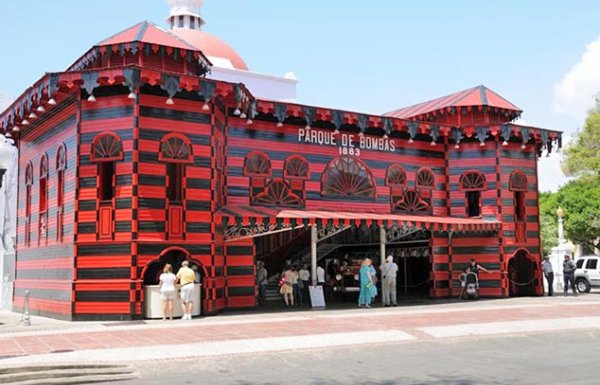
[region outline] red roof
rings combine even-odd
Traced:
[[[399,118],[408,119],[427,114],[454,107],[475,107],[484,106],[511,111],[518,115],[523,111],[501,96],[484,86],[479,86],[445,96],[390,112],[384,115]]]
[[[99,46],[114,45],[133,42],[139,42],[189,50],[194,51],[198,51],[198,49],[171,33],[148,21],[143,21],[121,32],[116,34],[97,44]]]

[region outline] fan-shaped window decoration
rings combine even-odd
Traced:
[[[392,165],[388,167],[386,175],[386,182],[388,186],[402,186],[406,185],[407,178],[406,173],[402,167],[398,165]]]
[[[254,198],[253,203],[258,205],[279,206],[284,206],[299,207],[303,206],[303,201],[299,196],[293,193],[287,183],[280,179],[275,179],[267,184],[265,190]]]
[[[517,170],[518,171],[513,171],[510,177],[509,184],[509,190],[512,191],[527,191],[528,189],[528,183],[526,175],[521,171]]]
[[[428,213],[430,208],[429,204],[424,200],[420,196],[418,192],[412,189],[408,189],[410,190],[405,191],[401,199],[396,202],[395,207],[396,210],[408,213]]]
[[[40,160],[40,176],[39,174],[40,179],[47,178],[48,176],[48,158],[46,154],[43,154]]]
[[[430,189],[434,188],[435,184],[434,175],[431,169],[426,168],[423,168],[419,169],[416,175],[416,186],[422,188],[426,188]]]
[[[100,162],[109,162],[121,160],[123,159],[123,147],[121,139],[119,136],[113,133],[106,133],[104,134],[100,134],[93,140],[91,155],[91,161]]]
[[[266,154],[262,152],[258,151],[253,151],[248,153],[245,159],[244,168],[245,175],[250,176],[262,176],[266,177],[271,175],[271,164],[270,160]]]
[[[309,165],[305,158],[299,155],[290,155],[286,160],[284,168],[284,177],[289,178],[304,179],[308,180],[309,178],[310,180]]]
[[[327,166],[322,177],[322,195],[364,197],[375,198],[376,194],[375,182],[371,173],[365,164],[356,158],[348,157],[338,157],[331,161]]]
[[[67,161],[66,154],[66,148],[64,144],[62,144],[58,147],[56,155],[56,168],[58,171],[65,170]]]
[[[480,191],[486,189],[486,181],[485,177],[481,172],[477,171],[468,171],[461,176],[459,180],[459,185],[461,190],[466,191]]]
[[[182,135],[176,134],[168,134],[161,140],[159,156],[160,161],[176,163],[193,163],[192,148],[189,139]]]
[[[26,167],[25,172],[25,183],[28,187],[29,186],[33,185],[33,166],[31,162],[29,162]]]

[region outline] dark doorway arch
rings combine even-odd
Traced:
[[[538,264],[534,261],[526,250],[521,249],[517,251],[509,261],[508,266],[509,290],[509,295],[512,297],[527,296],[532,296],[536,295],[536,287],[539,283],[539,280],[537,272],[538,268]]]
[[[168,263],[173,266],[173,273],[177,273],[178,269],[181,267],[181,263],[185,260],[190,261],[190,267],[197,271],[197,282],[201,283],[206,274],[204,266],[199,262],[194,260],[191,255],[186,249],[179,247],[171,247],[162,251],[158,258],[148,263],[144,268],[141,275],[143,281],[143,285],[158,285],[159,277],[165,265]]]

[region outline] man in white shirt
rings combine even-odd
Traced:
[[[393,260],[393,256],[389,255],[385,263],[381,266],[382,276],[382,289],[383,305],[387,307],[388,306],[397,306],[396,287],[396,279],[398,270],[398,266]]]
[[[548,283],[548,296],[553,296],[553,283],[554,277],[553,268],[548,256],[545,256],[541,266],[544,274]]]
[[[324,285],[325,283],[325,270],[320,264],[317,268],[317,285]]]

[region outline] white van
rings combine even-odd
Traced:
[[[575,283],[578,291],[582,293],[589,293],[592,287],[600,287],[600,256],[587,256],[578,258],[576,261],[577,270],[575,272]]]

